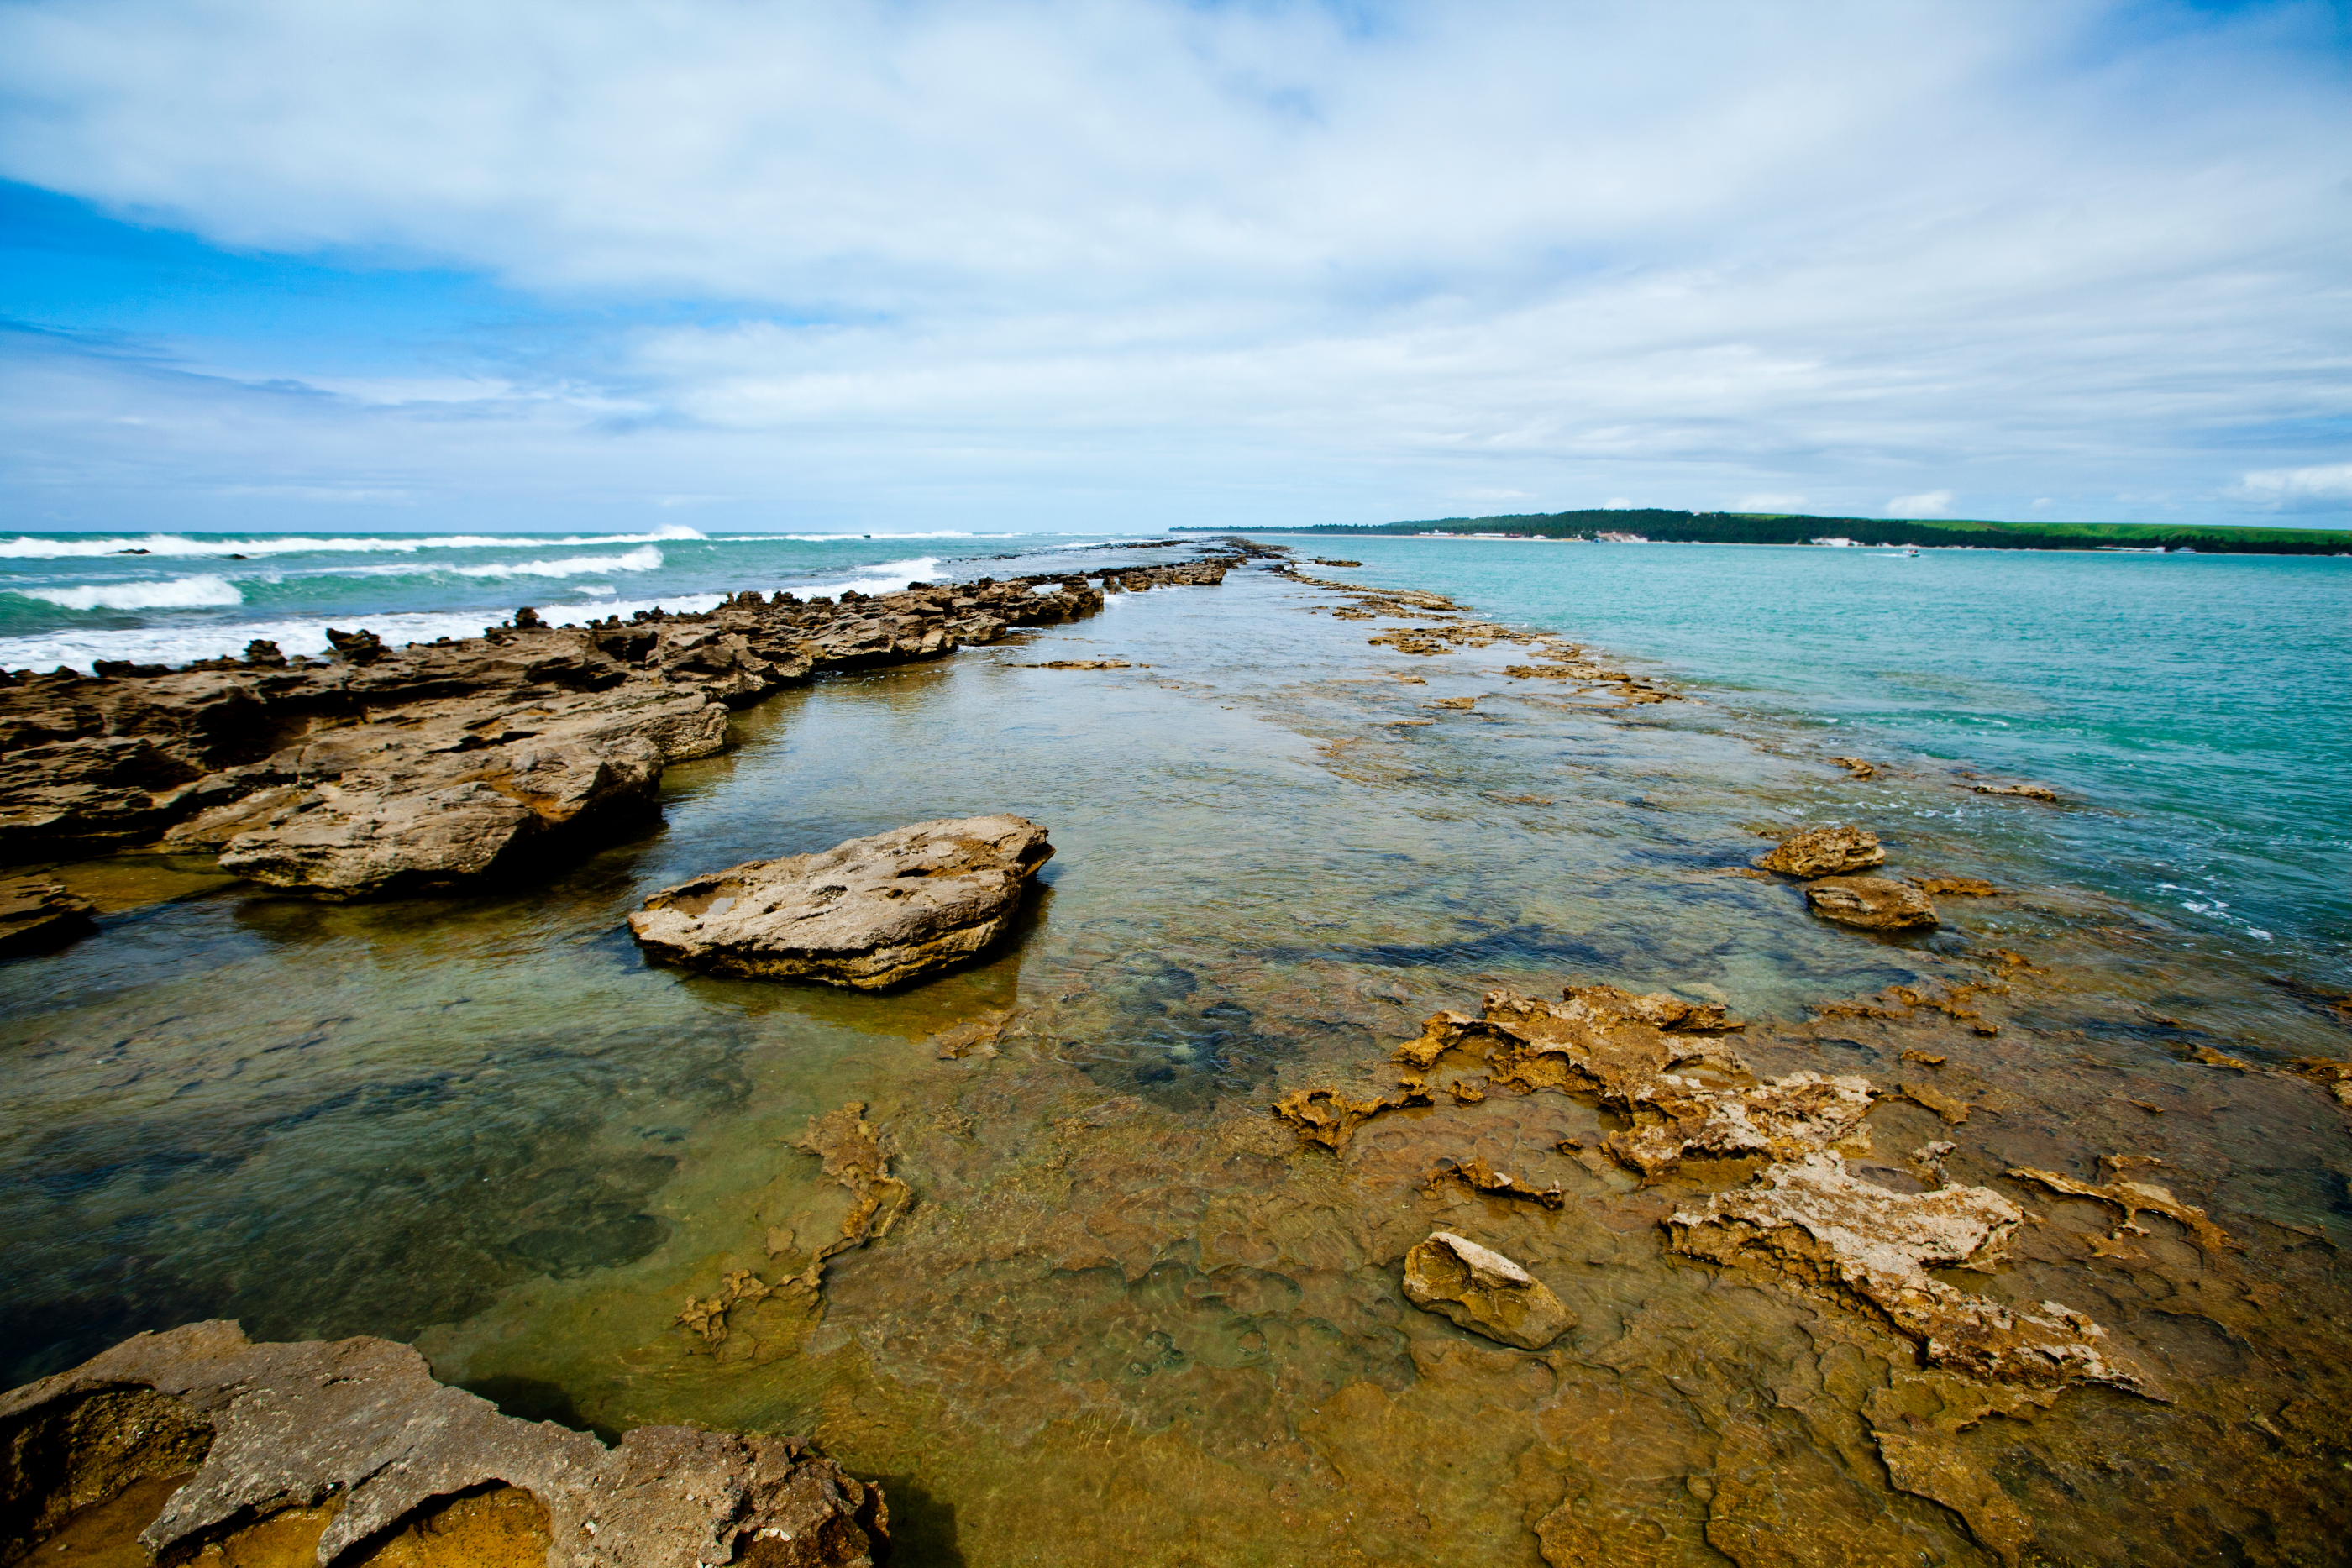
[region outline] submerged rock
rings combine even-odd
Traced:
[[[803,978],[863,989],[881,989],[970,959],[996,942],[1011,927],[1029,881],[1053,854],[1045,828],[1015,815],[932,821],[843,843],[820,853],[749,862],[659,892],[629,919],[634,936],[650,954],[682,966],[735,977]]]
[[[1863,929],[1890,931],[1934,928],[1941,924],[1934,904],[1919,888],[1887,878],[1866,876],[1834,876],[1809,883],[1804,889],[1807,904],[1813,913],[1831,921]]]
[[[1835,825],[1798,832],[1782,839],[1776,848],[1752,862],[1757,867],[1790,877],[1805,880],[1859,872],[1885,863],[1887,854],[1875,835],[1851,825]]]
[[[69,893],[58,883],[33,878],[0,884],[0,956],[43,951],[91,929],[91,904]]]
[[[1415,1305],[1447,1317],[1459,1326],[1507,1344],[1531,1351],[1542,1350],[1576,1323],[1576,1317],[1549,1288],[1507,1257],[1452,1233],[1439,1231],[1412,1249],[1405,1257],[1403,1293]]]
[[[152,1558],[181,1562],[212,1542],[229,1542],[232,1563],[237,1536],[287,1522],[316,1525],[316,1563],[370,1563],[404,1525],[483,1494],[516,1503],[493,1528],[514,1560],[561,1568],[692,1568],[747,1561],[789,1568],[866,1568],[887,1539],[883,1494],[793,1439],[657,1426],[632,1430],[613,1448],[588,1433],[506,1416],[484,1398],[437,1383],[415,1349],[380,1338],[254,1344],[235,1322],[211,1322],[131,1338],[76,1368],[0,1396],[0,1444],[13,1461],[0,1470],[5,1523],[0,1560],[18,1560],[79,1511],[131,1492],[140,1482],[191,1472],[137,1537]],[[482,1557],[444,1552],[423,1559],[481,1568]]]

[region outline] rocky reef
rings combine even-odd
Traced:
[[[664,767],[724,748],[729,712],[816,674],[929,659],[1098,612],[1106,592],[1218,583],[1237,556],[1102,571],[1100,588],[1081,576],[1045,574],[801,601],[790,594],[740,593],[707,613],[646,612],[580,627],[550,628],[529,608],[479,637],[390,648],[368,632],[331,632],[331,659],[289,658],[260,641],[241,659],[208,660],[181,669],[101,663],[95,673],[0,673],[0,862],[22,864],[131,848],[215,853],[223,869],[260,883],[330,899],[373,897],[461,885],[652,813]]]
[[[73,1369],[0,1396],[0,1563],[112,1551],[117,1560],[339,1564],[378,1563],[440,1568],[704,1568],[730,1562],[775,1568],[869,1568],[888,1542],[882,1492],[792,1439],[663,1427],[638,1427],[612,1448],[590,1434],[506,1416],[486,1399],[438,1384],[413,1348],[379,1338],[255,1344],[233,1322],[209,1322],[131,1338]]]
[[[629,918],[632,933],[647,953],[682,966],[737,977],[803,978],[866,990],[887,988],[971,958],[993,945],[1011,927],[1030,882],[1053,853],[1045,829],[1021,817],[1001,815],[927,821],[842,843],[821,852],[741,864],[657,893]]]

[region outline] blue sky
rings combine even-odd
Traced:
[[[909,0],[818,7],[719,1],[0,0],[0,505],[14,528],[1073,528],[1371,520],[1618,504],[1939,516],[2352,524],[2352,24],[2343,5],[1706,0],[1673,4]]]

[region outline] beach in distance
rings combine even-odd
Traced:
[[[2352,1153],[2352,842],[2337,672],[2352,664],[2352,561],[2324,557],[1560,546],[1553,541],[1284,534],[782,536],[667,529],[622,535],[19,534],[0,538],[0,701],[18,756],[49,746],[47,778],[8,777],[16,875],[80,906],[75,927],[0,963],[0,1219],[8,1385],[63,1375],[135,1333],[230,1318],[261,1348],[185,1330],[54,1389],[171,1380],[199,1404],[319,1386],[309,1342],[382,1335],[363,1376],[411,1401],[461,1388],[565,1441],[677,1427],[813,1440],[814,1452],[695,1449],[717,1478],[782,1465],[841,1563],[885,1534],[911,1563],[2324,1563],[2352,1524],[2341,1479]],[[976,948],[828,985],[649,932],[716,926],[718,873],[854,845],[826,898],[984,872],[887,836],[921,822],[1017,846]],[[545,777],[557,741],[642,780],[631,813],[552,815],[532,857],[425,863],[401,789]],[[494,1488],[434,1528],[543,1553],[638,1448],[524,1448],[539,1514]],[[281,759],[213,753],[184,779],[72,773],[131,738],[173,758],[236,714]],[[163,1505],[157,1479],[43,1526],[95,1551]],[[200,1470],[225,1510],[259,1481]],[[379,836],[303,836],[325,812]]]

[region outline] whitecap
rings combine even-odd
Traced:
[[[665,563],[661,550],[650,545],[615,557],[575,557],[567,559],[441,568],[456,575],[484,579],[499,579],[523,576],[549,578],[658,570]]]
[[[219,607],[243,603],[242,593],[223,576],[205,574],[163,580],[144,580],[79,585],[62,588],[12,588],[5,591],[76,611]]]

